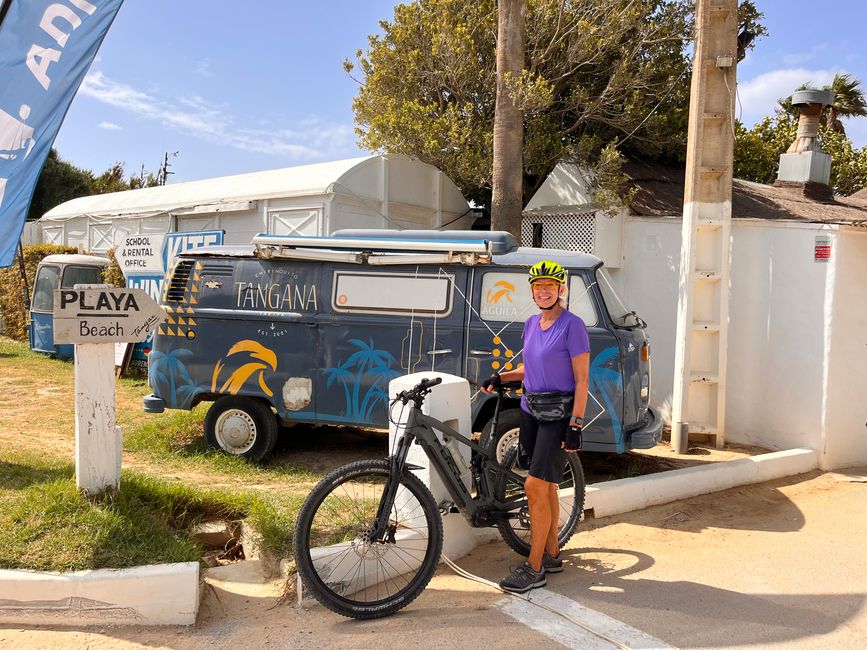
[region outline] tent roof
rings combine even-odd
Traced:
[[[356,158],[228,176],[77,198],[57,206],[43,215],[42,220],[61,220],[83,215],[108,217],[126,214],[158,214],[175,209],[190,208],[202,205],[213,205],[216,211],[221,204],[280,197],[319,195],[329,193],[329,187],[354,168],[381,156],[366,156]],[[404,156],[388,155],[391,160],[409,159]]]

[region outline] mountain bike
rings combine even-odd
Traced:
[[[410,604],[425,588],[436,571],[443,543],[442,515],[458,510],[472,527],[497,527],[504,541],[517,553],[527,556],[530,550],[530,523],[524,484],[526,473],[516,467],[517,446],[511,448],[500,463],[496,459],[496,450],[483,447],[440,421],[421,412],[424,399],[442,379],[424,379],[415,386],[397,395],[389,406],[389,414],[397,403],[410,408],[393,452],[387,459],[356,461],[331,471],[309,494],[299,512],[295,528],[295,563],[303,584],[321,604],[339,614],[360,620],[387,616]],[[564,473],[558,488],[560,501],[559,540],[561,547],[570,539],[583,513],[585,490],[583,470],[575,453],[563,454]],[[428,487],[411,471],[423,469],[406,461],[412,442],[419,443],[452,499],[437,504]],[[457,443],[469,446],[472,451],[470,466],[471,486],[464,483],[460,464],[467,465],[454,447]],[[493,424],[495,428],[504,392],[520,384],[505,384],[499,389]]]

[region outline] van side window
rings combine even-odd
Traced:
[[[337,312],[379,313],[429,315],[440,317],[448,315],[451,311],[453,302],[452,276],[446,275],[403,273],[375,273],[340,271],[334,271],[332,307]]]
[[[580,317],[584,322],[587,327],[596,326],[598,322],[598,317],[594,305],[593,300],[587,285],[586,279],[583,275],[573,274],[569,280],[569,310]]]
[[[504,272],[488,272],[483,274],[482,281],[479,316],[486,321],[523,322],[538,311],[533,301],[528,285],[526,273]]]
[[[42,266],[39,271],[35,284],[32,305],[31,309],[41,311],[53,311],[53,305],[54,291],[57,287],[57,282],[60,271],[59,267],[53,266]]]
[[[479,315],[484,321],[523,322],[532,315],[538,313],[538,309],[532,299],[525,273],[489,272],[482,277],[481,299]],[[598,320],[593,303],[583,276],[573,272],[569,280],[569,310],[582,318],[588,327],[597,325]]]
[[[72,288],[77,284],[102,284],[101,267],[81,266],[67,266],[64,270],[61,285],[62,288]]]

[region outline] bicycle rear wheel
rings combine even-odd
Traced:
[[[576,453],[564,453],[564,472],[558,487],[559,503],[559,524],[558,541],[561,548],[566,544],[573,534],[582,516],[585,497],[585,484],[583,471]],[[525,504],[508,519],[498,522],[497,527],[504,541],[514,550],[521,555],[528,556],[530,552],[530,520],[528,506]],[[519,482],[503,474],[498,474],[495,484],[495,499],[500,500],[525,498],[523,480]],[[503,467],[516,471],[517,446],[508,450],[501,463]]]
[[[295,551],[296,565],[304,585],[321,604],[339,614],[357,619],[378,618],[392,614],[412,602],[425,588],[435,572],[442,546],[442,520],[433,497],[427,487],[414,475],[407,473],[401,477],[384,542],[372,542],[366,537],[372,526],[389,477],[390,465],[389,460],[369,460],[355,462],[336,469],[324,478],[307,497],[299,513],[295,529]]]

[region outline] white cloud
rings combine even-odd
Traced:
[[[762,74],[748,81],[738,83],[738,97],[741,103],[737,107],[740,119],[748,128],[767,115],[773,115],[778,99],[791,95],[799,85],[809,82],[816,86],[822,86],[830,83],[838,70],[813,70],[805,68],[789,68],[776,70]]]
[[[198,61],[194,64],[194,72],[200,76],[207,78],[212,78],[216,76],[214,72],[211,69],[211,62],[210,58],[205,58],[205,59]]]
[[[102,129],[114,131],[121,130],[124,128],[119,125],[112,122],[104,121],[99,123],[98,127]]]
[[[296,161],[320,160],[343,156],[354,152],[354,133],[351,125],[326,123],[315,117],[307,118],[299,122],[295,128],[268,130],[234,126],[234,117],[222,107],[196,95],[177,98],[172,102],[107,78],[100,71],[86,75],[79,92],[98,101],[131,113],[141,118],[154,121],[205,141],[220,143],[231,148],[281,157]]]

